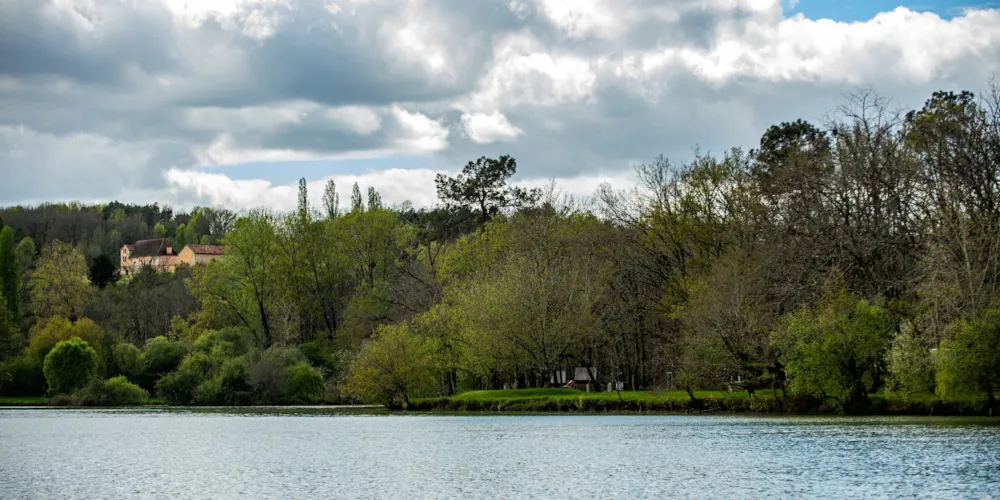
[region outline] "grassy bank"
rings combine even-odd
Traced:
[[[406,409],[412,411],[436,411],[457,412],[476,411],[499,412],[678,412],[685,413],[708,412],[734,413],[819,414],[832,414],[840,412],[836,405],[814,400],[776,397],[772,391],[759,391],[752,397],[746,392],[697,391],[693,401],[685,391],[635,391],[588,393],[573,389],[533,389],[465,392],[452,397],[419,399],[413,401]],[[881,415],[991,415],[985,401],[973,398],[944,402],[930,394],[911,397],[877,392],[871,397],[866,414]]]
[[[0,396],[0,407],[38,406],[47,406],[51,403],[55,406],[59,406],[49,398],[41,396],[18,396],[14,397],[4,396]],[[158,406],[166,404],[164,399],[159,397],[153,397],[145,400],[142,405],[145,406]]]

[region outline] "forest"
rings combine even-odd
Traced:
[[[518,164],[509,156],[472,160],[456,176],[437,176],[437,207],[384,206],[376,189],[353,186],[344,204],[331,180],[314,211],[303,179],[295,212],[200,207],[184,213],[160,206],[55,204],[0,209],[0,396],[47,396],[64,404],[133,404],[156,396],[172,404],[220,405],[367,402],[405,408],[414,401],[472,390],[549,387],[557,371],[591,366],[600,385],[621,385],[625,390],[678,389],[696,399],[696,391],[722,388],[736,379],[749,391],[762,390],[851,412],[865,407],[876,392],[943,400],[976,399],[995,409],[1000,371],[1000,87],[994,82],[981,97],[968,92],[935,92],[919,110],[900,110],[873,90],[853,94],[819,124],[798,120],[768,127],[756,147],[675,160],[659,157],[636,168],[636,188],[622,191],[604,185],[589,199],[562,195],[557,185],[529,191],[510,183]],[[190,243],[223,244],[225,257],[209,264],[118,277],[118,252],[123,244],[149,238],[168,238],[177,250]]]

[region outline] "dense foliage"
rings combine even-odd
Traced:
[[[661,158],[637,167],[637,186],[625,191],[602,186],[591,200],[573,200],[552,187],[530,191],[511,184],[517,164],[508,156],[471,161],[458,176],[436,178],[440,206],[417,210],[408,204],[386,207],[376,189],[353,185],[346,211],[332,181],[322,195],[322,213],[312,210],[305,182],[300,183],[297,211],[198,209],[183,214],[157,206],[53,204],[0,210],[7,228],[0,232],[0,394],[36,394],[44,391],[43,364],[50,394],[82,388],[57,374],[62,345],[87,352],[84,379],[93,379],[76,400],[138,402],[139,391],[123,389],[128,382],[177,404],[272,404],[354,400],[406,407],[423,397],[449,396],[465,390],[562,386],[562,375],[582,368],[604,388],[610,384],[628,391],[673,387],[696,405],[702,390],[774,394],[778,405],[806,401],[844,411],[866,411],[880,392],[903,398],[979,399],[994,407],[1000,377],[1000,95],[996,86],[984,100],[967,93],[935,92],[920,110],[896,114],[886,100],[868,91],[851,97],[820,126],[800,120],[769,127],[755,150],[696,155],[684,163]],[[146,269],[120,280],[114,270],[121,244],[152,237],[168,238],[175,249],[192,242],[224,244],[224,259],[169,273]],[[128,398],[104,394],[121,390]]]

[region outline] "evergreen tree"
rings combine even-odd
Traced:
[[[373,187],[368,187],[368,209],[373,210],[378,209],[382,207],[381,197],[377,190]]]
[[[336,190],[336,186],[334,181],[330,178],[327,182],[323,199],[328,218],[333,219],[337,217],[339,213],[339,196]]]
[[[304,177],[299,179],[298,208],[299,219],[304,222],[308,220],[309,216],[308,199],[306,179]]]
[[[20,268],[15,248],[13,230],[9,227],[4,227],[0,232],[0,294],[5,300],[9,318],[11,322],[16,323],[20,316],[19,306],[20,288]]]
[[[352,192],[351,207],[352,212],[364,211],[364,204],[361,193],[360,189],[356,181],[353,186]]]

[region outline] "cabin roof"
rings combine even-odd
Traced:
[[[193,253],[200,255],[224,255],[224,247],[217,245],[211,245],[191,244],[186,247],[191,249]]]

